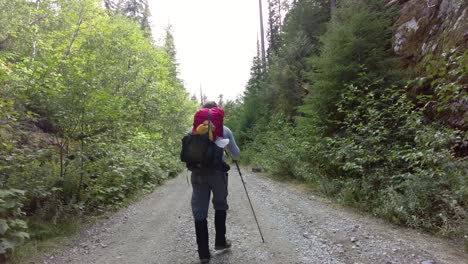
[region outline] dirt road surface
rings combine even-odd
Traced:
[[[229,251],[214,254],[211,263],[283,263],[287,264],[304,263],[406,263],[429,264],[448,263],[452,264],[468,263],[468,254],[464,253],[461,245],[414,231],[390,225],[381,220],[375,219],[341,207],[305,191],[297,185],[277,182],[263,176],[245,171],[244,175],[266,242],[261,242],[242,184],[236,170],[232,170],[229,177],[229,189],[228,236],[233,242],[233,248]],[[111,217],[83,231],[63,246],[58,253],[49,254],[32,263],[94,263],[98,264],[135,263],[181,264],[198,262],[192,217],[190,207],[191,187],[187,182],[185,173],[163,185],[140,201],[121,210]],[[211,206],[209,223],[211,246],[214,244],[213,210]]]

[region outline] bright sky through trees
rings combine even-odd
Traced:
[[[199,99],[200,84],[210,100],[217,100],[219,94],[223,94],[225,99],[233,99],[242,92],[249,77],[251,62],[256,53],[256,44],[259,33],[258,0],[238,0],[234,1],[216,0],[149,0],[152,16],[151,24],[153,28],[153,33],[156,40],[162,39],[164,35],[164,28],[170,23],[173,27],[180,73],[180,77],[184,82],[188,91],[192,94],[196,94]]]

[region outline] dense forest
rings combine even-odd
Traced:
[[[119,206],[142,191],[150,191],[165,179],[176,175],[183,168],[177,159],[180,137],[190,123],[190,114],[197,106],[189,98],[178,76],[174,40],[169,27],[163,46],[154,46],[148,21],[149,15],[147,0],[110,1],[86,0],[0,0],[0,7],[0,239],[0,257],[13,249],[18,243],[27,238],[41,240],[59,235],[67,230],[67,225],[83,216],[97,215]]]
[[[423,229],[443,235],[463,237],[467,235],[468,192],[467,131],[468,90],[468,53],[466,47],[466,1],[435,1],[433,6],[426,5],[426,1],[345,0],[341,1],[299,0],[286,7],[279,1],[270,0],[269,4],[267,65],[263,68],[261,48],[253,60],[250,79],[243,97],[226,104],[227,123],[234,131],[242,147],[245,161],[281,178],[293,178],[308,182],[318,191],[341,202],[402,225]],[[284,19],[278,19],[279,12],[286,12]]]

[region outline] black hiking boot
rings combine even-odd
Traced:
[[[215,246],[215,250],[223,250],[228,249],[232,246],[230,241],[226,239],[226,217],[227,215],[226,210],[216,210],[215,213],[215,227],[216,233]]]
[[[202,263],[209,263],[211,256],[209,250],[209,241],[208,228],[207,219],[199,221],[195,220],[196,239],[198,247],[198,252],[201,264]]]

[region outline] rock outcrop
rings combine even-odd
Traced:
[[[468,1],[462,0],[390,0],[387,5],[399,5],[399,10],[400,14],[395,26],[393,46],[395,53],[402,57],[403,67],[417,67],[419,62],[427,55],[434,54],[440,54],[455,47],[466,50],[468,41]]]

